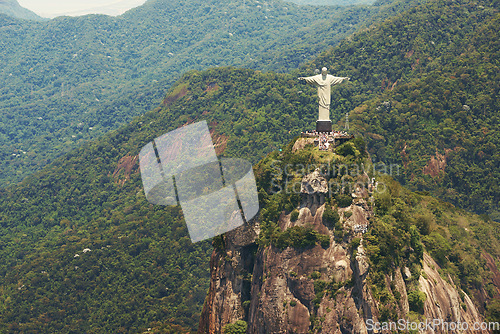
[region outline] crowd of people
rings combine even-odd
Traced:
[[[344,137],[351,136],[345,131],[339,131],[325,132],[309,131],[305,131],[307,132],[302,132],[303,135],[308,136],[318,136],[322,134],[324,134],[328,136],[339,137]]]
[[[330,145],[328,135],[327,137],[326,133],[320,133],[319,136],[319,150],[328,150],[328,149]]]

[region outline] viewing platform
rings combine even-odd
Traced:
[[[309,138],[314,139],[314,144],[318,146],[320,150],[327,150],[331,147],[332,148],[342,144],[352,139],[354,139],[354,135],[350,134],[345,131],[320,132],[315,131],[308,131],[300,133],[302,138]]]

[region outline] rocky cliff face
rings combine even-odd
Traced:
[[[255,268],[252,284],[250,309],[248,319],[250,333],[306,333],[311,329],[325,333],[332,333],[338,331],[363,332],[363,324],[364,312],[369,317],[374,311],[372,299],[362,280],[366,277],[367,266],[360,252],[357,260],[351,261],[352,253],[344,242],[333,242],[325,249],[319,245],[306,249],[298,249],[288,248],[282,251],[273,247],[264,248],[258,255],[261,265]],[[281,222],[283,229],[298,225],[312,224],[320,233],[330,234],[329,229],[321,221],[324,204],[313,215],[308,207],[301,208],[297,222],[291,223],[288,216],[283,216]],[[334,292],[329,290],[326,285],[332,284],[338,289]]]
[[[297,226],[311,226],[321,234],[330,236],[330,246],[318,245],[301,248],[288,247],[283,249],[271,245],[263,247],[256,244],[259,234],[259,223],[249,224],[227,234],[214,250],[211,260],[211,283],[202,314],[198,333],[223,333],[224,326],[240,320],[246,321],[248,325],[247,333],[388,333],[392,331],[381,326],[390,319],[407,319],[411,322],[439,319],[449,323],[473,323],[483,321],[474,304],[465,293],[441,277],[438,264],[428,255],[424,253],[422,273],[416,282],[419,291],[425,293],[421,312],[410,312],[408,284],[412,274],[408,268],[398,268],[384,277],[388,292],[396,302],[395,313],[388,315],[384,306],[384,299],[374,297],[370,283],[370,265],[361,241],[372,216],[372,208],[365,199],[353,193],[354,200],[352,205],[338,210],[343,228],[343,238],[335,234],[334,228],[323,223],[322,216],[329,202],[324,200],[327,185],[317,171],[303,177],[301,206],[297,218],[283,212],[278,220],[281,231]],[[446,333],[445,327],[439,325],[434,333]],[[470,328],[462,333],[478,333]],[[432,333],[431,329],[427,328],[421,332]]]
[[[198,333],[222,333],[223,326],[241,319],[246,319],[250,299],[251,281],[252,274],[255,268],[257,259],[256,254],[258,247],[256,242],[259,231],[258,223],[254,223],[250,225],[244,225],[232,231],[225,234],[222,247],[214,249],[210,260],[211,278],[209,292],[202,312],[199,329]]]

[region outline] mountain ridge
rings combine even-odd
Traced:
[[[187,70],[230,65],[285,72],[341,40],[366,22],[383,18],[411,5],[416,1],[394,1],[386,5],[343,8],[300,6],[275,0],[260,4],[256,2],[215,1],[207,2],[196,0],[178,2],[150,1],[119,16],[91,15],[79,17],[60,17],[42,22],[17,21],[6,16],[0,18],[0,45],[5,51],[0,56],[1,63],[0,78],[4,84],[0,89],[0,141],[5,147],[0,153],[0,173],[6,183],[19,181],[31,172],[39,169],[60,154],[125,123],[134,117],[154,108],[161,100],[169,86]]]
[[[0,189],[0,255],[3,260],[0,266],[1,291],[0,330],[15,332],[39,331],[48,333],[60,331],[111,332],[138,332],[151,327],[170,334],[185,329],[195,331],[209,282],[208,260],[213,247],[208,242],[192,245],[179,208],[152,206],[145,199],[136,158],[140,149],[155,138],[182,125],[202,120],[207,120],[213,137],[222,139],[225,144],[219,155],[229,157],[241,157],[256,163],[270,151],[275,150],[256,170],[258,182],[268,190],[273,171],[264,166],[291,148],[278,149],[302,131],[314,129],[317,112],[316,92],[314,88],[297,84],[297,76],[313,74],[315,68],[327,64],[336,75],[351,76],[352,67],[334,66],[334,61],[325,58],[291,73],[282,74],[227,67],[187,72],[170,88],[161,105],[120,128],[57,159],[49,166],[15,186]],[[493,259],[489,264],[498,266],[498,225],[486,216],[478,217],[420,193],[411,193],[394,184],[394,196],[375,198],[375,206],[382,214],[377,224],[372,225],[371,237],[370,252],[374,266],[379,269],[392,260],[406,261],[405,249],[391,240],[407,241],[411,234],[406,227],[421,230],[421,242],[443,271],[456,286],[461,286],[470,298],[486,302],[488,314],[495,315],[495,296],[498,286],[488,281],[488,272],[481,258],[481,247],[490,247]],[[276,247],[294,247],[293,235],[277,227],[280,215],[291,215],[298,198],[268,197],[264,194],[263,242],[277,242]],[[371,100],[371,92],[352,99],[362,82],[354,80],[334,89],[335,119],[356,107],[355,102]],[[378,296],[393,301],[389,288],[383,284],[385,273],[373,282]],[[324,237],[309,230],[293,229],[297,234],[306,233],[319,248]],[[348,61],[351,40],[342,44],[336,52]],[[311,156],[298,152],[293,162],[306,164],[313,161]],[[420,200],[430,203],[423,212],[411,212]],[[356,147],[348,146],[342,152],[364,152]],[[366,133],[355,115],[357,131]],[[418,310],[421,295],[416,294],[413,301]],[[384,313],[389,314],[398,306],[392,304]],[[336,287],[325,281],[315,285]],[[376,110],[379,101],[367,104]],[[371,87],[379,87],[384,80],[380,79]],[[414,61],[410,56],[407,65],[410,69]],[[343,129],[341,121],[335,129]],[[357,73],[368,68],[365,64]],[[378,147],[369,142],[369,148]]]
[[[309,93],[299,92],[295,75],[269,73],[233,68],[220,68],[201,72],[189,72],[169,91],[162,106],[137,118],[129,124],[56,160],[51,166],[23,181],[19,186],[1,190],[0,203],[0,221],[2,228],[0,256],[4,259],[0,270],[9,312],[0,312],[1,322],[19,331],[42,327],[46,331],[75,329],[80,307],[93,314],[93,327],[88,323],[79,323],[77,328],[92,332],[112,331],[123,325],[125,331],[133,332],[150,327],[168,327],[166,333],[175,332],[176,326],[195,329],[209,282],[208,258],[212,248],[208,242],[191,245],[179,208],[154,206],[147,203],[142,188],[136,156],[143,146],[164,133],[191,122],[206,120],[214,138],[224,138],[226,148],[218,153],[222,156],[246,158],[254,163],[273,143],[299,133],[301,129],[314,128],[315,117],[310,113],[317,108],[312,89]],[[432,212],[417,219],[424,227],[442,221],[450,222],[440,205],[429,207]],[[429,250],[439,256],[450,249],[437,247],[444,240],[439,229],[426,239]],[[265,202],[261,205],[270,206],[269,214],[279,217],[282,198]],[[470,218],[480,235],[491,235],[489,222],[482,231],[478,217]],[[460,276],[466,286],[482,279],[476,278],[484,269],[474,269],[476,276]],[[256,169],[258,184],[270,184],[273,177]],[[308,164],[308,156],[297,153],[294,163]],[[461,228],[449,230],[455,238],[462,237],[465,230]],[[475,262],[477,251],[472,258],[467,258],[467,266],[483,268]],[[259,164],[263,166],[281,154],[277,151]],[[377,202],[382,210],[388,210],[387,199],[381,199]],[[58,321],[44,325],[44,314]],[[16,320],[21,316],[29,318],[20,326]],[[497,288],[493,285],[483,293],[487,296]],[[456,273],[452,264],[445,267],[451,274]],[[282,131],[283,124],[293,132]],[[62,318],[61,307],[68,309]],[[85,248],[92,249],[91,253],[82,253]],[[142,314],[141,320],[131,314]],[[266,228],[268,237],[273,229]],[[304,121],[300,115],[309,115]]]
[[[2,14],[17,18],[26,20],[30,20],[41,21],[46,20],[35,13],[21,6],[20,5],[17,0],[0,0],[0,14]]]

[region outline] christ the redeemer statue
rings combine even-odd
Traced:
[[[336,85],[341,83],[345,80],[351,80],[347,77],[336,77],[327,73],[327,67],[322,67],[322,73],[314,76],[308,77],[299,77],[298,80],[304,81],[317,87],[318,88],[319,104],[319,117],[317,122],[316,131],[319,132],[331,132],[332,130],[330,116],[331,86]]]

